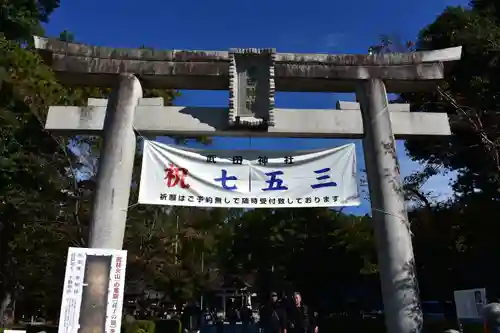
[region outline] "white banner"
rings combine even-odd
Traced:
[[[68,254],[60,316],[58,328],[58,333],[77,333],[80,327],[80,313],[83,293],[83,289],[87,280],[85,274],[85,269],[87,257],[92,256],[110,256],[111,260],[108,288],[105,333],[120,333],[125,277],[125,270],[127,258],[127,252],[123,250],[102,249],[88,248],[77,248],[69,247]]]
[[[351,144],[331,149],[312,152],[290,151],[264,151],[246,150],[236,151],[184,149],[152,141],[145,141],[144,146],[138,203],[164,205],[210,207],[263,208],[278,207],[319,207],[352,206],[360,204],[356,174],[355,145]]]

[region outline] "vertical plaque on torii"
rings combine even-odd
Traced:
[[[273,113],[275,97],[274,69],[275,53],[275,49],[231,49],[229,53],[230,58],[229,83],[230,102],[229,103],[229,128],[254,129],[260,129],[264,130],[273,125]]]

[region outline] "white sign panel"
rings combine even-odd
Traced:
[[[139,203],[146,204],[185,206],[212,207],[264,208],[277,207],[327,207],[360,205],[360,200],[356,175],[355,144],[350,144],[335,148],[312,152],[290,151],[257,151],[253,150],[228,151],[184,149],[152,141],[145,140],[139,194]]]
[[[483,308],[486,303],[486,291],[483,287],[479,289],[461,290],[454,291],[454,297],[456,306],[457,318],[460,319],[479,319],[483,318]]]
[[[108,294],[105,331],[107,333],[120,333],[125,277],[125,270],[127,258],[127,252],[122,250],[84,248],[76,248],[70,247],[68,253],[60,316],[58,329],[58,333],[77,333],[79,329],[80,312],[85,278],[85,268],[87,257],[92,256],[107,256],[111,257],[111,263],[108,288]]]

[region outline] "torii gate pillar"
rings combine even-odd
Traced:
[[[399,167],[395,147],[395,141],[391,124],[386,89],[382,79],[371,79],[364,82],[357,93],[357,98],[360,103],[365,134],[363,141],[363,146],[370,196],[374,230],[384,306],[385,322],[389,333],[406,332],[420,332],[422,325],[422,317],[418,292],[418,283],[416,277],[410,227],[403,193]]]
[[[122,249],[126,225],[127,214],[136,148],[136,140],[133,123],[134,123],[135,110],[142,95],[142,89],[139,81],[133,74],[122,74],[118,76],[117,84],[112,91],[109,101],[106,106],[106,110],[102,134],[103,138],[103,144],[100,154],[99,168],[97,174],[96,189],[94,198],[89,239],[89,247],[94,248]]]

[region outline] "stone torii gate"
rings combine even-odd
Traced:
[[[387,92],[412,92],[435,88],[437,83],[445,77],[445,63],[461,59],[461,47],[432,51],[398,54],[364,55],[293,54],[277,53],[271,49],[235,49],[228,52],[196,51],[155,51],[144,49],[117,49],[62,42],[54,39],[35,37],[35,46],[65,85],[115,86],[109,100],[89,99],[87,107],[50,107],[45,129],[60,133],[104,135],[91,226],[90,247],[122,249],[136,143],[134,130],[145,135],[186,135],[327,138],[362,138],[367,171],[380,273],[386,325],[389,333],[412,333],[421,331],[422,321],[409,224],[401,186],[400,172],[395,150],[395,137],[401,139],[451,134],[447,115],[438,113],[409,112],[409,104],[388,104]],[[164,106],[162,98],[142,99],[142,88],[159,88],[214,90],[230,90],[229,106],[224,108]],[[311,110],[279,109],[274,107],[274,90],[302,92],[355,92],[359,103],[339,102],[337,110]]]

